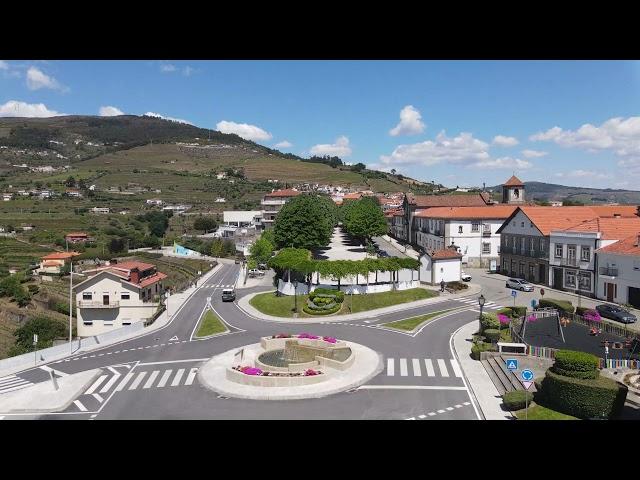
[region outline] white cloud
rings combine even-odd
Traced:
[[[272,139],[272,134],[256,126],[244,123],[238,123],[224,120],[217,123],[216,127],[220,132],[230,134],[235,134],[247,140],[254,141],[264,141]]]
[[[101,106],[99,110],[99,115],[102,116],[113,116],[124,115],[124,112],[117,108],[118,107],[108,106]]]
[[[275,148],[289,148],[293,146],[293,144],[286,140],[279,142],[274,145]]]
[[[0,105],[0,117],[48,117],[64,115],[66,114],[50,110],[42,103],[36,104],[29,104],[25,102],[12,100]]]
[[[527,158],[537,158],[545,156],[549,153],[544,151],[539,151],[527,149],[526,150],[522,150],[522,155]]]
[[[554,174],[554,176],[562,178],[595,179],[608,179],[613,178],[613,174],[607,174],[591,170],[586,170],[578,169],[573,171],[565,172],[559,172]]]
[[[47,75],[37,68],[35,67],[30,67],[27,72],[26,80],[27,86],[30,90],[36,90],[44,88],[65,92],[69,90],[69,89],[61,84],[54,78]]]
[[[167,73],[176,71],[176,67],[172,64],[161,64],[160,67],[160,71],[164,73]]]
[[[497,169],[516,169],[521,170],[530,168],[534,165],[530,162],[525,160],[510,158],[512,157],[502,157],[500,158],[484,160],[473,164],[471,166],[476,168]]]
[[[9,69],[9,65],[6,61],[0,60],[0,70],[7,70]]]
[[[389,133],[391,136],[408,135],[415,135],[423,132],[425,128],[425,124],[421,120],[421,113],[411,105],[406,105],[400,112],[400,121],[397,126],[390,130]]]
[[[496,135],[498,136],[495,136],[492,142],[494,146],[495,145],[501,147],[511,147],[519,144],[519,142],[515,137],[511,137],[500,135]]]
[[[152,112],[147,112],[143,115],[146,116],[160,118],[166,120],[192,125],[193,125],[193,123],[186,120],[171,117]]]
[[[350,146],[348,137],[343,135],[337,138],[334,144],[318,144],[311,147],[310,152],[313,155],[323,156],[324,155],[343,157],[347,157],[351,155],[352,151]]]
[[[182,71],[183,75],[188,77],[189,76],[196,71],[195,69],[189,66],[185,66]]]

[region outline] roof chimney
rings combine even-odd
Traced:
[[[636,211],[636,215],[639,216],[640,216],[640,206],[638,206]]]
[[[130,282],[134,284],[138,284],[140,281],[140,272],[138,268],[137,267],[130,270]]]

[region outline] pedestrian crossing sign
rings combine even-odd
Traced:
[[[516,359],[507,359],[506,362],[507,369],[512,370],[517,370],[518,368],[518,360]]]

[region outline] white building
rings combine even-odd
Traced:
[[[622,304],[630,304],[640,309],[640,229],[639,231],[617,242],[599,249],[595,252],[597,256],[598,274],[596,296],[601,299]]]
[[[185,212],[191,208],[191,206],[189,205],[168,205],[162,208],[163,211],[173,211],[174,213],[181,214]]]
[[[433,251],[430,251],[420,257],[421,266],[420,267],[420,281],[426,283],[433,285],[438,285],[443,279],[445,282],[460,281],[461,275],[461,265],[462,255],[450,248],[444,248]]]
[[[226,203],[226,199],[222,197],[217,197],[219,198],[216,198],[215,202],[218,203]]]
[[[13,196],[13,194],[11,193],[5,193],[2,195],[3,201],[8,201],[12,200]]]
[[[161,206],[163,203],[164,202],[160,199],[147,199],[146,202],[147,205],[152,205]]]
[[[262,228],[262,211],[223,211],[223,224],[219,226],[216,232],[216,236],[224,238],[233,238],[236,233],[239,229],[252,230],[258,230]]]
[[[163,282],[168,276],[158,271],[154,265],[140,262],[125,262],[83,272],[91,276],[74,287],[77,310],[77,328],[78,336],[83,337],[102,334],[118,328],[149,319],[157,312],[164,290]]]
[[[493,260],[497,265],[499,258],[500,235],[496,232],[517,207],[510,205],[494,205],[481,207],[435,207],[416,211],[414,218],[414,226],[417,244],[426,251],[438,250],[455,245],[462,256],[462,263],[475,267],[490,267]]]
[[[301,193],[295,189],[285,189],[283,190],[277,190],[265,195],[261,203],[263,210],[263,222],[266,227],[271,227],[275,221],[277,214],[288,201]]]
[[[89,211],[95,214],[108,214],[110,213],[110,209],[107,207],[94,207]]]

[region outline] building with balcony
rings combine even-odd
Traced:
[[[214,235],[214,236],[224,238],[233,238],[238,230],[246,230],[245,234],[251,231],[258,231],[263,229],[263,222],[262,224],[263,215],[263,211],[223,211],[223,224],[220,225]]]
[[[630,304],[640,309],[640,229],[633,234],[614,243],[596,250],[598,269],[598,273],[596,293],[597,298],[622,304]]]
[[[301,194],[301,192],[295,189],[285,189],[281,190],[276,190],[264,196],[261,204],[263,216],[262,220],[265,228],[269,228],[273,226],[278,213],[289,200]]]
[[[164,292],[164,280],[168,277],[164,273],[158,272],[155,265],[134,261],[108,265],[83,272],[88,278],[74,286],[75,298],[77,310],[77,328],[78,336],[83,337],[102,334],[118,328],[149,319],[157,312]]]

